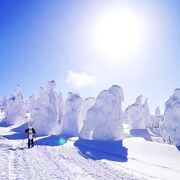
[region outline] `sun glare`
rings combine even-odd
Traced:
[[[142,28],[140,22],[138,22],[138,18],[128,10],[121,10],[121,11],[109,13],[99,19],[97,24],[95,35],[95,41],[97,45],[102,51],[102,52],[111,57],[129,57],[134,56],[137,52],[139,48],[142,38]]]

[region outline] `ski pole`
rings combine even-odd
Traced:
[[[22,147],[23,149],[24,141],[25,137],[24,139],[23,137]]]
[[[25,135],[24,135],[22,144],[22,148],[23,148],[25,137]]]

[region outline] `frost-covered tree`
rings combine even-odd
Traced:
[[[150,125],[149,123],[148,127],[151,127],[156,129],[159,129],[159,125],[162,120],[162,118],[159,106],[158,106],[155,111],[155,114],[150,116]]]
[[[0,116],[1,121],[3,118],[5,121],[5,110],[7,106],[7,102],[8,98],[7,100],[5,95],[1,100],[0,98],[0,108],[1,116],[0,114],[1,118]]]
[[[39,94],[37,99],[35,99],[35,96],[31,96],[29,99],[28,107],[28,111],[31,113],[31,117],[33,121],[34,128],[35,128],[38,134],[44,135],[53,134],[57,134],[57,127],[58,127],[62,117],[62,112],[63,106],[62,108],[63,101],[62,96],[59,95],[55,90],[56,84],[54,80],[50,81],[49,81],[46,87],[47,88],[40,88]]]
[[[3,101],[0,96],[0,112],[2,112],[2,101]]]
[[[102,140],[118,140],[122,138],[122,133],[123,129],[122,126],[123,122],[122,113],[122,109],[121,104],[124,99],[123,90],[120,86],[114,85],[112,87],[107,90],[102,91],[98,96],[94,105],[87,111],[86,116],[86,120],[84,124],[83,128],[81,132],[81,138],[87,139]]]
[[[78,131],[80,134],[80,135],[79,136],[81,137],[81,134],[82,132],[83,135],[83,133],[82,128],[85,123],[86,119],[86,114],[88,110],[89,109],[94,105],[96,100],[94,99],[96,98],[90,97],[85,99],[84,100],[81,104],[80,109],[80,111],[78,117]],[[80,133],[80,130],[81,132],[81,133]]]
[[[21,89],[19,85],[18,85],[15,91],[11,97],[9,99],[5,100],[4,101],[5,104],[2,106],[4,106],[5,118],[6,122],[11,125],[13,124],[25,122],[24,121],[26,111],[25,104],[23,100],[23,97]]]
[[[146,98],[144,103],[143,106],[143,111],[145,123],[146,127],[147,127],[150,121],[150,112],[148,104],[148,99]]]
[[[0,113],[2,109],[2,98],[0,96]]]
[[[148,105],[147,100],[146,98],[144,105],[143,103],[142,105],[142,96],[138,96],[140,97],[137,97],[136,102],[128,107],[126,109],[124,114],[126,121],[129,125],[131,129],[145,129],[147,125],[150,120],[150,114]]]
[[[62,133],[74,136],[78,136],[79,128],[78,116],[80,111],[80,107],[82,102],[82,97],[81,99],[80,95],[69,92],[68,95],[67,99],[65,100],[64,115],[62,119]]]
[[[160,107],[158,106],[155,111],[155,116],[161,116],[161,114]]]
[[[173,94],[165,104],[165,107],[164,118],[160,126],[160,130],[161,136],[162,136],[164,141],[167,142],[178,145],[180,145],[180,89],[175,89]]]
[[[19,99],[23,100],[22,90],[20,86],[21,85],[18,85],[15,92],[14,91],[14,96]]]

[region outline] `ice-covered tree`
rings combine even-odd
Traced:
[[[80,95],[69,92],[68,95],[67,99],[65,100],[64,115],[62,119],[62,133],[74,136],[78,136],[79,129],[79,125],[78,118],[80,110],[80,106],[82,102],[82,97],[81,99]]]
[[[18,85],[15,91],[11,97],[3,102],[5,103],[4,107],[4,110],[6,119],[5,119],[7,123],[11,125],[13,124],[25,122],[24,121],[26,111],[25,104],[23,100],[23,97],[21,89],[19,85]]]
[[[82,103],[81,102],[80,111],[78,117],[78,130],[79,134],[82,128],[85,123],[86,119],[86,114],[89,108],[90,109],[95,103],[95,98],[91,97],[84,99]],[[81,132],[83,135],[83,131]],[[81,134],[79,135],[81,138]]]
[[[20,86],[21,85],[18,85],[15,92],[14,91],[14,96],[19,99],[23,100],[22,90]]]
[[[138,97],[137,96],[136,102],[133,104],[127,107],[124,114],[126,121],[129,125],[131,129],[145,129],[147,125],[150,120],[150,116],[149,109],[147,101],[147,99],[146,99],[144,104],[142,104],[142,95]]]
[[[155,116],[161,116],[160,107],[158,106],[155,111]]]
[[[102,91],[98,96],[94,105],[87,111],[86,116],[86,120],[84,124],[83,128],[81,132],[81,138],[87,139],[102,140],[118,140],[122,138],[122,133],[123,129],[122,126],[123,120],[122,115],[121,104],[124,99],[123,90],[120,86],[114,85],[112,87],[107,90]]]
[[[146,127],[147,127],[150,121],[150,112],[148,104],[148,99],[146,98],[144,103],[143,106],[143,110],[145,123]]]
[[[7,100],[5,95],[1,100],[0,98],[0,105],[1,119],[0,117],[1,121],[3,118],[5,121],[5,110],[7,106],[7,102],[8,98]]]
[[[63,101],[62,96],[55,91],[56,84],[54,80],[48,82],[46,88],[40,88],[39,94],[37,99],[36,100],[34,96],[29,97],[28,110],[31,114],[31,117],[33,121],[33,125],[36,130],[38,134],[44,135],[53,134],[57,134],[57,127],[58,127],[62,117],[62,108]]]
[[[162,120],[162,118],[159,106],[158,106],[155,111],[155,114],[150,116],[150,125],[149,123],[148,127],[151,127],[156,129],[159,129],[159,125]]]
[[[180,87],[179,89],[175,89],[173,94],[165,104],[165,107],[164,118],[160,126],[160,130],[161,136],[162,136],[164,141],[167,142],[178,145],[180,145]]]
[[[2,103],[3,105],[2,101],[3,101],[1,97],[0,98],[0,113],[2,110],[2,106],[3,108]]]

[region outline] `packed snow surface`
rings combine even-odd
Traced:
[[[154,142],[147,141],[143,138],[143,134],[138,137],[129,137],[122,141],[104,141],[86,140],[65,136],[42,136],[37,138],[35,142],[35,147],[27,150],[27,139],[23,140],[24,136],[23,131],[27,124],[12,126],[6,126],[0,121],[0,179],[4,180],[8,179],[12,180],[17,179],[21,180],[28,179],[70,179],[75,180],[87,179],[91,180],[94,179],[115,180],[123,179],[127,180],[152,179],[156,179],[179,180],[180,174],[180,149],[172,145],[163,144]]]

